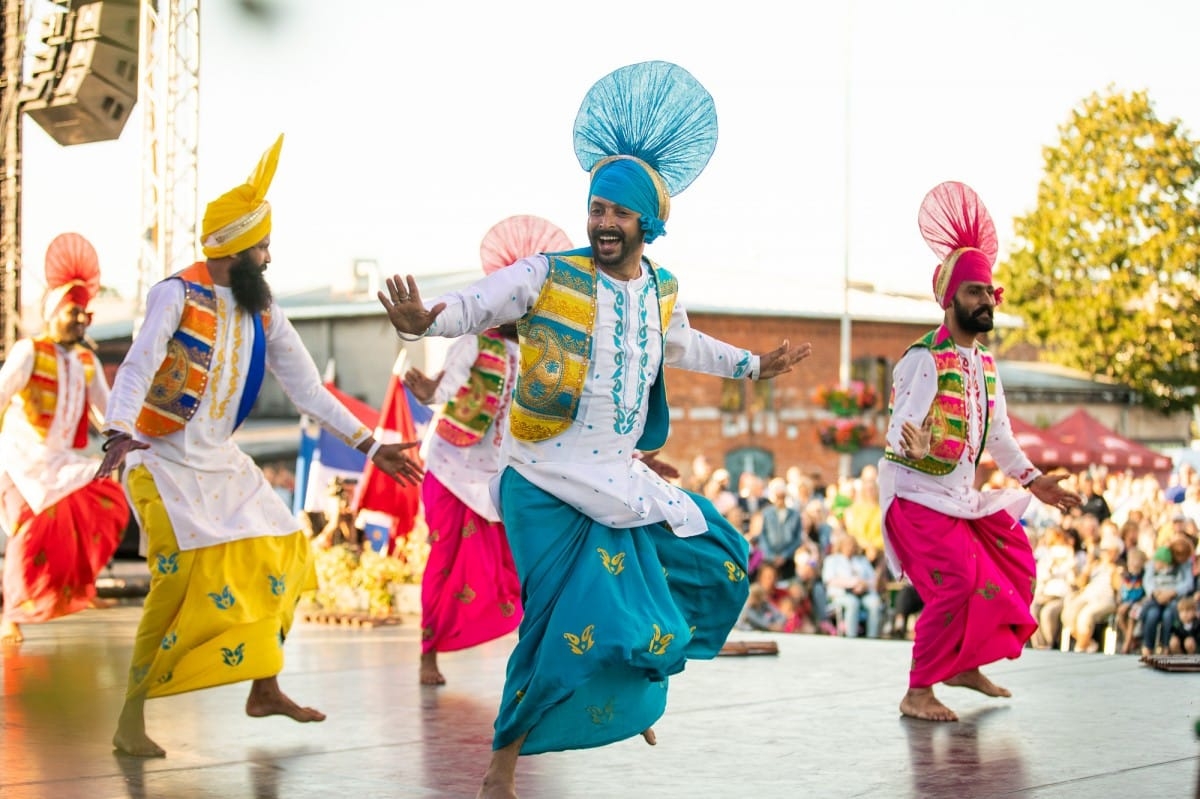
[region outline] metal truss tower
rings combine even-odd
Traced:
[[[143,121],[141,234],[135,316],[139,321],[144,311],[146,293],[155,282],[195,261],[197,252],[200,31],[199,0],[141,0],[139,95]]]
[[[0,258],[2,269],[0,273],[0,361],[6,358],[20,331],[21,259],[20,239],[21,217],[21,118],[18,96],[21,88],[25,37],[27,22],[23,0],[4,0],[0,17],[0,148]]]

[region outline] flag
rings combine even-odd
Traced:
[[[399,537],[407,535],[413,528],[420,506],[420,485],[404,485],[377,469],[373,463],[367,463],[356,496],[354,506],[362,519],[374,520],[376,526],[380,525],[380,520],[390,520],[389,546]],[[401,352],[394,364],[375,434],[375,439],[384,444],[407,442],[418,440],[428,426],[432,411],[419,403],[404,385],[402,379],[406,361],[405,353]],[[410,457],[419,459],[418,450],[414,448],[407,451]],[[417,426],[416,418],[421,418],[421,432]],[[381,543],[373,541],[373,545],[379,548]]]
[[[296,470],[296,485],[293,503],[294,512],[306,511],[321,512],[327,511],[328,485],[336,476],[359,483],[366,464],[365,454],[344,442],[335,435],[321,428],[315,420],[305,415],[300,420],[301,439]],[[363,425],[373,428],[378,424],[379,412],[366,403],[339,390],[329,378],[327,370],[325,386]]]

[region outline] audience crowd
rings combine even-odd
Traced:
[[[1082,506],[1064,514],[1033,499],[1021,522],[1034,550],[1038,573],[1032,610],[1039,626],[1030,647],[1147,655],[1197,652],[1200,559],[1196,555],[1200,513],[1200,474],[1185,463],[1161,485],[1159,476],[1134,474],[1093,467],[1070,475],[1063,483],[1086,498]],[[922,602],[908,582],[890,573],[885,560],[876,469],[866,465],[858,475],[824,483],[819,475],[791,466],[781,476],[739,475],[735,484],[726,468],[712,468],[706,456],[697,456],[683,485],[708,497],[747,538],[751,548],[750,571],[753,587],[738,629],[854,636],[909,638]],[[985,487],[1004,488],[1008,478],[996,472]]]

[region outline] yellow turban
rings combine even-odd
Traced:
[[[268,236],[271,229],[271,208],[265,197],[275,173],[283,141],[282,133],[272,146],[264,153],[247,182],[227,192],[207,205],[202,224],[201,241],[204,255],[209,258],[219,258],[229,256],[250,248]]]

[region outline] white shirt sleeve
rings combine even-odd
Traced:
[[[32,375],[34,363],[34,353],[33,344],[30,339],[19,339],[14,345],[0,370],[0,419],[2,419],[10,404],[13,397],[27,385]]]
[[[107,412],[110,394],[110,388],[105,374],[104,367],[98,356],[94,357],[95,365],[95,372],[88,388],[87,396],[92,417],[99,425],[103,425]]]
[[[930,410],[937,392],[936,366],[931,352],[926,347],[913,347],[904,354],[893,370],[894,407],[888,424],[887,443],[894,452],[903,452],[901,434],[903,422],[908,421],[918,426],[922,425]]]
[[[321,424],[348,444],[355,447],[371,435],[370,429],[365,426],[325,388],[319,371],[298,333],[277,303],[273,303],[270,312],[270,323],[266,331],[267,342],[266,365],[279,382],[284,391],[301,412],[317,419]]]
[[[471,335],[458,338],[450,346],[443,367],[443,374],[430,404],[443,405],[456,395],[460,387],[467,381],[471,368],[478,356],[478,336]]]
[[[695,372],[699,372],[729,378],[747,378],[756,379],[759,371],[759,358],[748,350],[738,348],[700,332],[691,327],[686,311],[682,303],[676,300],[664,342],[664,361],[667,365]]]
[[[137,419],[154,377],[166,355],[168,343],[179,326],[185,301],[185,290],[182,280],[171,279],[158,282],[149,290],[146,300],[146,311],[141,327],[115,377],[107,408],[105,430],[115,430],[134,436]]]
[[[426,303],[427,308],[444,301],[447,305],[424,335],[454,337],[481,332],[504,323],[518,320],[533,307],[549,274],[549,261],[544,255],[535,255],[520,260],[487,276],[462,290],[448,293]]]
[[[998,374],[995,383],[995,393],[992,414],[988,427],[988,434],[985,447],[1003,473],[1018,480],[1023,486],[1041,474],[1024,453],[1014,435],[1008,415],[1006,400]]]

